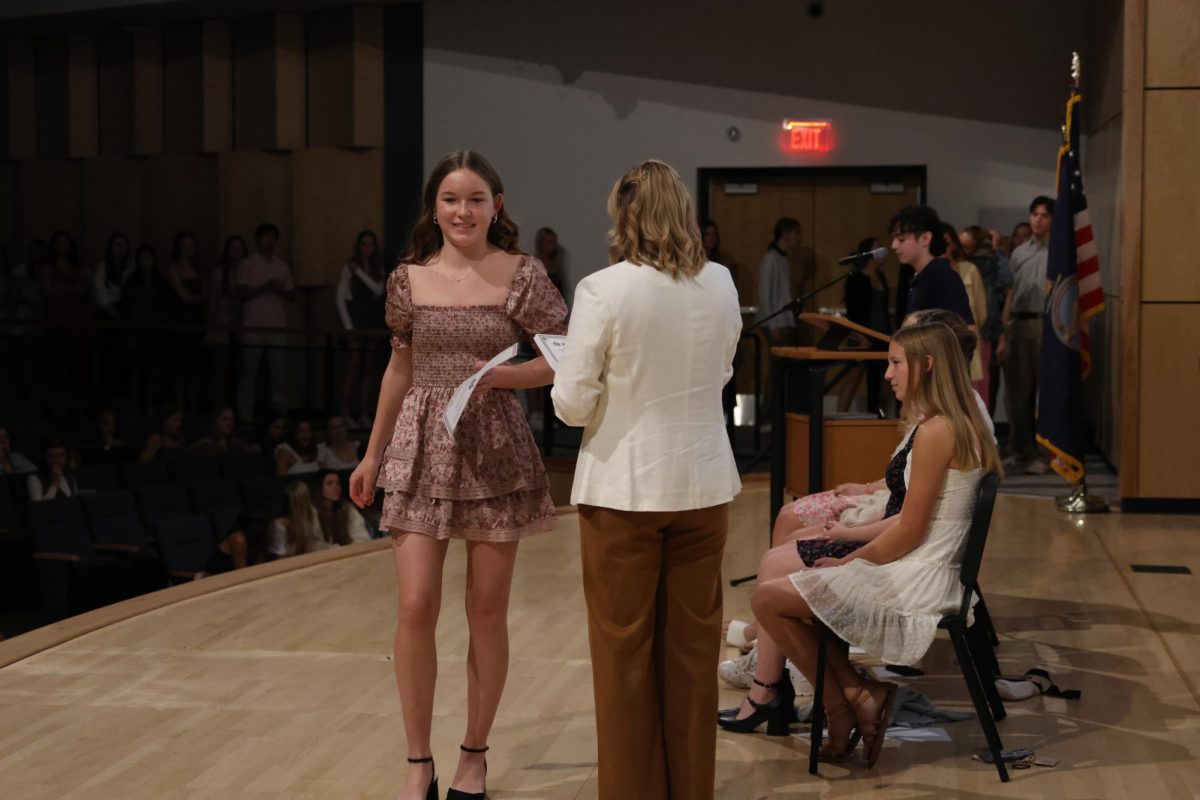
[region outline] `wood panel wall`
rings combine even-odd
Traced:
[[[1122,280],[1121,324],[1123,333],[1120,481],[1122,500],[1169,499],[1200,500],[1200,425],[1191,411],[1200,383],[1200,285],[1185,248],[1177,246],[1178,239],[1196,229],[1200,204],[1200,185],[1185,177],[1200,172],[1200,144],[1194,130],[1200,119],[1200,23],[1193,0],[1126,0],[1124,7],[1124,68]]]
[[[165,265],[179,230],[195,232],[203,261],[215,262],[226,235],[250,237],[256,225],[270,220],[283,230],[278,253],[293,262],[298,283],[315,286],[334,285],[359,229],[382,230],[383,54],[381,8],[349,6],[303,14],[266,14],[231,20],[198,19],[161,28],[150,26],[45,37],[36,40],[0,39],[0,241],[11,261],[21,260],[29,241],[61,228],[76,236],[84,263],[98,263],[111,232],[124,232],[135,246],[152,243]]]

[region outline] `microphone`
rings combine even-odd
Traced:
[[[887,248],[879,247],[872,250],[854,254],[845,257],[837,261],[838,265],[852,264],[860,260],[873,259],[877,261],[883,261],[886,257],[888,252]]]

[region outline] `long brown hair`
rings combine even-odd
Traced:
[[[614,224],[608,235],[610,262],[615,263],[624,260],[634,264],[651,266],[677,280],[693,277],[702,269],[707,260],[692,201],[677,172],[664,162],[650,159],[634,167],[618,180],[611,191],[607,209]]]
[[[340,481],[338,473],[332,470],[325,470],[319,473],[319,478],[316,484],[317,497],[314,503],[323,536],[326,540],[338,545],[347,545],[351,543],[351,539],[349,531],[351,508],[344,497],[336,502],[329,501],[324,494],[324,484],[327,478],[332,475],[336,479]]]
[[[953,432],[955,453],[954,460],[961,465],[976,464],[986,472],[1002,473],[1000,459],[994,442],[988,431],[970,385],[968,368],[957,337],[948,325],[938,322],[930,322],[903,328],[893,336],[893,341],[904,350],[908,371],[908,384],[903,408],[905,419],[913,424],[937,416],[945,417]],[[933,365],[926,369],[929,360]]]
[[[483,179],[494,197],[504,193],[504,187],[498,172],[482,154],[466,149],[445,154],[434,167],[422,191],[422,208],[418,219],[412,230],[408,249],[403,258],[407,264],[426,264],[443,248],[444,240],[440,227],[434,222],[437,194],[444,179],[451,173],[461,169],[468,169]],[[507,215],[507,206],[502,204],[495,223],[490,224],[487,235],[488,241],[506,252],[516,253],[519,234],[518,224]]]

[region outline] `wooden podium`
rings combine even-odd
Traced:
[[[825,490],[827,473],[830,486],[851,480],[862,481],[881,470],[901,436],[895,419],[853,418],[824,419],[824,397],[850,370],[865,363],[887,361],[886,351],[871,348],[890,341],[887,336],[837,316],[804,312],[798,318],[822,331],[815,347],[772,347],[771,352],[772,432],[773,439],[771,473],[771,525],[783,504],[785,490],[810,494]],[[804,391],[800,408],[793,412],[788,389],[794,369],[802,371]],[[826,378],[830,368],[841,368],[827,385]],[[825,445],[827,435],[831,445],[827,454]]]

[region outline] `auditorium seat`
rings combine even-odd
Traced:
[[[0,476],[0,538],[20,538],[24,532],[24,528],[14,492],[18,487],[13,485],[26,476]],[[25,492],[23,481],[19,488],[20,492]]]
[[[286,481],[283,477],[268,475],[253,475],[240,477],[239,482],[243,498],[243,507],[249,520],[262,522],[280,514],[284,510]]]
[[[9,485],[25,476],[14,477],[0,476],[0,609],[7,610],[26,607],[36,594],[36,584],[32,577],[30,557],[30,543],[19,511],[13,496],[13,487]]]
[[[221,541],[236,530],[246,532],[247,524],[242,504],[242,497],[237,483],[230,480],[199,481],[189,487],[195,512],[208,515],[217,541]]]
[[[215,480],[221,477],[218,460],[214,457],[200,456],[194,456],[184,453],[168,456],[167,461],[171,467],[175,483],[190,483],[198,481]]]
[[[115,466],[108,463],[95,463],[81,465],[75,471],[79,489],[85,491],[111,491],[121,489],[121,483]]]
[[[132,492],[123,490],[97,492],[83,497],[84,508],[96,547],[102,550],[119,550],[128,552],[151,549],[151,545],[135,505]]]
[[[161,521],[157,528],[159,548],[164,566],[173,583],[194,579],[198,573],[206,569],[217,548],[217,543],[208,517],[204,515],[191,515]]]
[[[165,460],[160,459],[151,461],[140,461],[121,464],[119,468],[124,488],[135,491],[148,487],[157,487],[166,486],[171,483],[171,473]]]
[[[186,488],[181,485],[171,485],[167,486],[152,486],[141,489],[136,493],[143,525],[153,536],[158,523],[164,520],[185,516],[191,513],[191,509]]]
[[[232,480],[205,480],[192,483],[189,487],[194,510],[201,513],[219,509],[238,508],[242,507],[242,497],[237,483]]]
[[[262,454],[258,452],[243,452],[226,453],[219,457],[222,476],[227,479],[235,479],[247,475],[261,475],[268,474],[267,465]]]
[[[59,498],[31,504],[29,511],[30,529],[33,542],[33,556],[39,572],[43,610],[50,619],[56,620],[121,599],[124,595],[119,564],[114,558],[97,554],[90,537],[79,498]]]
[[[161,588],[165,583],[157,552],[151,544],[136,508],[132,493],[120,490],[91,494],[83,497],[83,503],[95,548],[117,559],[126,571],[126,584],[134,595]]]

